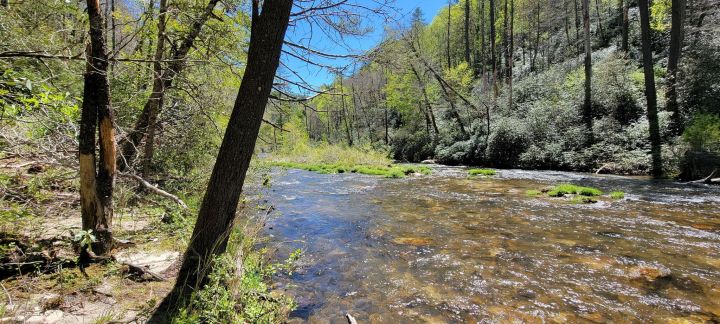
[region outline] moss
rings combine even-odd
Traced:
[[[317,164],[290,162],[268,162],[272,166],[276,166],[285,168],[300,169],[325,174],[350,173],[356,173],[379,176],[383,176],[387,178],[402,178],[410,174],[418,173],[427,175],[431,173],[431,168],[424,166],[376,165],[357,165],[335,164]]]
[[[467,171],[470,176],[480,176],[478,175],[485,176],[492,176],[496,175],[496,171],[491,169],[471,169]]]
[[[610,198],[617,200],[621,200],[625,198],[625,193],[621,191],[615,191],[610,193]]]
[[[570,184],[560,184],[549,191],[548,195],[552,197],[562,197],[568,194],[573,194],[590,197],[603,195],[603,192],[600,190],[595,188],[589,187],[578,186]]]
[[[527,190],[526,193],[527,196],[530,197],[536,197],[542,195],[542,192],[537,190]]]
[[[595,198],[586,196],[575,196],[571,201],[572,203],[581,204],[590,204],[599,202]]]

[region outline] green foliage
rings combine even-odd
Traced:
[[[538,190],[527,190],[526,192],[526,196],[531,197],[536,197],[542,195],[542,192]]]
[[[425,174],[431,173],[431,168],[423,166],[412,166],[390,165],[386,166],[370,165],[331,164],[313,164],[293,162],[269,162],[269,165],[287,168],[299,169],[326,174],[349,173],[358,173],[362,174],[383,176],[387,178],[402,178],[407,175],[416,173]]]
[[[683,139],[690,145],[692,149],[700,151],[720,152],[720,116],[713,114],[697,114],[693,120],[692,124],[687,128],[683,134]]]
[[[81,230],[75,234],[72,240],[75,243],[81,248],[91,248],[92,243],[96,243],[96,238],[92,232],[92,230],[84,231],[86,230]]]
[[[614,191],[609,194],[609,195],[611,199],[617,200],[621,200],[625,198],[625,193],[621,191]]]
[[[591,197],[596,196],[600,196],[604,193],[600,190],[595,188],[589,187],[578,186],[570,184],[560,184],[551,189],[548,193],[548,196],[553,197],[562,197],[569,194]]]
[[[471,169],[467,171],[470,176],[480,176],[478,175],[485,176],[492,176],[496,175],[496,171],[492,169]]]

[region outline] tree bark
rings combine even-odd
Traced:
[[[448,69],[452,68],[451,53],[451,22],[452,0],[448,0],[448,6],[447,27],[447,36],[446,49],[447,65]]]
[[[469,67],[471,64],[471,54],[470,31],[470,8],[471,0],[465,0],[464,11],[465,9],[464,32],[464,38],[465,60]]]
[[[161,62],[164,58],[165,46],[165,33],[167,18],[167,0],[160,0],[160,5],[158,17],[158,27],[156,51],[154,55],[153,70],[153,90],[158,89],[161,95],[156,100],[155,104],[152,106],[148,116],[147,138],[145,146],[142,175],[146,177],[150,176],[152,165],[152,158],[154,154],[154,146],[156,131],[156,127],[158,115],[163,106],[164,101],[165,83],[162,78],[163,70]]]
[[[509,44],[507,60],[507,73],[508,95],[508,109],[512,110],[513,106],[513,77],[514,57],[513,59],[514,51],[514,0],[510,0],[510,16],[509,39]]]
[[[504,79],[506,85],[508,81],[507,77],[508,75],[509,61],[509,19],[508,0],[504,0],[503,17],[503,30],[502,51],[504,59],[504,65],[501,75]]]
[[[87,69],[84,78],[84,87],[79,136],[79,152],[81,211],[83,230],[92,231],[97,240],[92,246],[93,252],[98,255],[103,255],[110,252],[113,243],[111,230],[113,215],[112,199],[116,173],[115,157],[116,153],[115,132],[110,101],[109,83],[107,78],[108,62],[104,32],[105,26],[99,0],[87,0],[87,8],[90,24],[90,42],[87,55],[88,60]],[[95,150],[99,144],[99,161],[96,161]],[[96,132],[99,139],[96,144]]]
[[[657,178],[661,177],[663,173],[662,166],[661,143],[657,110],[657,98],[654,75],[654,64],[653,62],[650,29],[649,0],[639,0],[639,6],[641,25],[641,33],[645,87],[645,93],[647,101],[647,115],[649,126],[652,162],[652,175]]]
[[[348,120],[349,116],[348,112],[345,105],[345,98],[343,82],[343,76],[341,73],[339,76],[340,87],[341,95],[340,93],[341,100],[341,104],[346,132],[348,143],[349,146],[353,146],[353,138],[351,129],[351,125]]]
[[[496,85],[497,73],[496,45],[496,38],[495,15],[495,0],[490,0],[489,3],[490,8],[489,9],[490,38],[491,50],[492,76],[493,99],[497,97],[497,89]]]
[[[578,0],[574,0],[575,24],[576,38],[575,42],[577,50],[577,55],[579,56],[582,51],[581,52],[580,37],[580,27],[581,23],[580,22],[580,18],[578,13],[579,11],[578,4]]]
[[[583,115],[583,120],[586,127],[587,134],[588,136],[587,141],[588,146],[594,142],[593,130],[592,101],[591,95],[592,79],[592,52],[590,28],[590,17],[589,0],[583,0],[583,20],[584,36],[585,54],[584,65],[585,75],[584,92]]]
[[[153,80],[153,89],[138,119],[135,124],[134,129],[123,138],[120,143],[122,155],[119,159],[119,169],[123,171],[133,164],[137,154],[137,148],[148,133],[148,128],[156,126],[157,122],[151,123],[152,116],[158,116],[161,111],[160,103],[164,100],[165,91],[171,87],[175,77],[185,68],[185,60],[191,48],[193,48],[195,39],[198,37],[204,25],[212,14],[213,9],[220,0],[210,0],[200,17],[195,20],[188,33],[183,40],[178,48],[172,53],[170,62],[160,75],[154,75]]]
[[[213,258],[225,251],[234,220],[238,204],[265,110],[279,63],[284,38],[289,22],[293,0],[264,0],[260,12],[260,0],[253,0],[250,43],[245,70],[238,94],[199,213],[190,243],[184,256],[173,292],[161,305],[166,311],[168,306],[174,307],[180,298],[187,298],[193,289],[201,288],[206,282]],[[161,316],[158,311],[153,315]]]
[[[678,102],[677,87],[677,75],[679,62],[681,58],[684,35],[684,24],[686,5],[686,0],[672,0],[672,22],[667,71],[667,90],[666,94],[667,104],[667,110],[673,113],[671,130],[676,134],[681,134],[683,130],[683,118],[681,114]]]
[[[621,48],[623,52],[627,53],[629,50],[629,0],[620,0],[622,7],[622,39]]]

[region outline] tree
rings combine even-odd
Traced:
[[[622,12],[622,29],[621,34],[622,32],[621,50],[626,53],[629,51],[629,0],[620,0],[621,4],[620,5]]]
[[[495,8],[495,0],[490,0],[489,5],[489,13],[490,35],[491,51],[492,73],[492,80],[493,94],[495,98],[497,95],[497,89],[496,85],[497,71],[496,45]]]
[[[470,31],[470,12],[471,0],[465,0],[464,7],[464,44],[465,62],[471,65],[471,54]]]
[[[115,134],[112,110],[110,104],[110,91],[107,77],[108,67],[108,59],[104,34],[105,24],[99,0],[87,0],[87,9],[90,25],[89,31],[90,41],[87,50],[87,69],[84,78],[84,86],[79,135],[80,192],[81,202],[82,228],[95,236],[96,242],[92,244],[92,250],[95,254],[102,255],[110,252],[113,242],[111,229],[113,216],[113,206],[112,201],[116,172],[116,151]],[[96,161],[95,152],[99,144],[99,161]],[[98,139],[96,144],[96,135]]]
[[[661,177],[663,173],[662,166],[661,142],[657,109],[657,97],[654,76],[654,67],[652,53],[649,7],[649,0],[639,0],[639,6],[641,26],[641,38],[643,58],[643,63],[645,86],[645,94],[647,101],[647,115],[649,126],[649,136],[651,148],[652,164],[652,175],[656,177]]]
[[[684,23],[686,7],[685,0],[672,0],[672,23],[670,35],[670,41],[667,71],[667,90],[666,94],[667,104],[667,110],[673,113],[672,126],[672,130],[677,134],[682,133],[683,127],[683,119],[679,107],[677,89],[677,75],[679,62],[681,58],[684,35]]]
[[[264,0],[260,10],[260,0],[253,0],[251,22],[250,43],[245,71],[230,119],[207,188],[189,246],[186,250],[173,292],[165,300],[161,306],[161,311],[175,306],[178,300],[186,298],[192,290],[205,285],[213,257],[225,251],[245,179],[257,138],[280,59],[285,33],[287,29],[293,4],[292,0]],[[159,319],[164,315],[157,311],[153,318]]]
[[[584,89],[583,120],[585,124],[588,137],[588,144],[594,143],[593,128],[592,103],[591,95],[592,79],[592,52],[590,28],[590,17],[589,0],[582,0],[583,20],[585,53],[584,66],[585,76]]]
[[[190,51],[194,46],[194,42],[201,32],[202,28],[211,16],[216,5],[221,0],[210,0],[199,17],[195,19],[187,34],[186,34],[179,46],[173,48],[167,68],[163,69],[161,74],[156,71],[153,76],[153,86],[152,91],[132,131],[124,137],[120,144],[122,155],[119,159],[119,169],[123,171],[132,165],[137,153],[137,148],[148,133],[152,133],[157,125],[157,117],[160,113],[162,108],[162,103],[166,93],[166,90],[170,88],[176,76],[181,73],[185,66],[186,58]],[[166,17],[160,16],[158,17],[163,19]]]
[[[448,0],[448,9],[447,24],[446,47],[447,68],[449,69],[452,68],[451,53],[451,46],[452,16],[452,4],[453,0]]]

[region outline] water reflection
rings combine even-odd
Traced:
[[[270,243],[282,257],[299,247],[306,252],[293,276],[279,276],[277,289],[285,290],[296,298],[300,306],[293,314],[293,320],[326,323],[345,323],[344,313],[350,313],[362,322],[405,322],[552,321],[649,321],[672,318],[694,321],[720,320],[720,201],[718,189],[633,178],[556,172],[502,171],[495,179],[467,178],[461,168],[439,168],[432,176],[392,180],[360,175],[323,175],[290,169],[274,184],[269,199],[282,214],[267,224]],[[564,181],[597,187],[606,191],[624,190],[628,197],[622,201],[604,200],[596,204],[578,205],[547,198],[528,198],[524,192]]]

